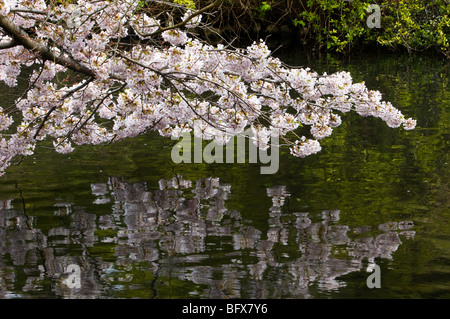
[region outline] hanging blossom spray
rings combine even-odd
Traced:
[[[166,137],[188,132],[199,138],[212,140],[223,145],[233,137],[250,128],[253,133],[252,142],[261,149],[269,149],[271,136],[281,139],[294,157],[304,157],[321,151],[320,140],[330,135],[342,122],[341,115],[352,110],[360,115],[380,118],[393,128],[402,126],[408,130],[415,128],[416,121],[406,117],[389,102],[382,101],[381,92],[369,90],[363,83],[353,83],[348,71],[321,75],[306,68],[290,68],[273,56],[264,41],[256,42],[244,49],[235,49],[222,45],[213,46],[190,35],[190,31],[201,27],[202,10],[181,12],[170,26],[152,13],[152,3],[143,8],[138,1],[125,0],[107,1],[76,1],[57,4],[42,0],[35,1],[21,0],[14,1],[0,0],[0,80],[10,87],[15,87],[19,76],[24,69],[32,69],[28,87],[13,105],[0,105],[0,172],[4,172],[14,159],[33,154],[37,141],[50,140],[58,153],[71,153],[76,145],[109,143],[138,135],[153,130]],[[134,42],[123,41],[127,37],[135,38]]]

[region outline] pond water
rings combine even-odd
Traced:
[[[287,151],[280,152],[280,170],[274,175],[260,175],[260,164],[173,164],[170,157],[173,141],[151,134],[103,147],[82,147],[68,155],[56,154],[44,145],[40,146],[37,154],[12,167],[0,180],[0,297],[7,298],[339,298],[450,298],[450,144],[450,93],[448,89],[450,65],[437,57],[417,57],[374,53],[340,60],[336,58],[312,56],[302,51],[279,52],[287,64],[307,66],[320,72],[350,71],[355,81],[365,81],[369,88],[378,90],[407,116],[419,120],[414,131],[390,129],[381,120],[346,114],[343,125],[322,143],[322,152],[304,159],[292,158]],[[368,288],[366,280],[377,265],[381,288]],[[78,286],[65,281],[74,265],[81,277]],[[11,98],[5,93],[5,101]]]

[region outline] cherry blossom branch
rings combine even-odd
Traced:
[[[60,65],[68,68],[74,71],[82,73],[88,76],[95,76],[96,75],[93,70],[70,58],[59,55],[59,56],[52,52],[49,48],[30,38],[26,32],[21,28],[16,25],[4,15],[0,14],[0,25],[7,34],[14,39],[14,41],[21,45],[35,54],[39,56],[43,59],[52,61]]]
[[[208,27],[200,23],[200,15],[223,1],[218,0],[191,14],[188,10],[180,23],[163,28],[157,18],[164,14],[154,2],[149,2],[149,11],[144,12],[138,2],[130,0],[71,1],[68,5],[47,6],[47,1],[16,0],[19,10],[10,1],[0,8],[0,24],[2,39],[0,43],[0,79],[11,87],[15,86],[21,70],[34,65],[42,66],[31,74],[28,86],[14,104],[15,115],[0,106],[0,175],[14,158],[33,154],[36,143],[44,139],[52,140],[56,151],[65,154],[73,151],[73,145],[109,143],[153,130],[166,137],[188,130],[198,137],[224,142],[232,135],[239,135],[248,127],[255,133],[251,140],[261,149],[270,148],[270,136],[278,136],[289,145],[292,156],[303,157],[317,153],[321,148],[319,140],[330,135],[333,129],[341,124],[340,114],[352,110],[361,115],[381,118],[390,127],[415,128],[415,120],[407,118],[388,102],[382,101],[380,92],[368,90],[364,83],[354,83],[348,72],[320,75],[307,69],[290,67],[274,57],[264,42],[254,43],[244,49],[231,48],[231,45],[212,45],[190,35],[189,31],[191,26]],[[141,39],[122,46],[123,39],[137,36]],[[65,81],[58,81],[60,76],[66,76]],[[300,133],[312,136],[308,139]]]
[[[61,100],[63,100],[69,97],[76,92],[87,86],[91,82],[95,79],[92,77],[87,80],[82,82],[78,85],[67,91],[61,98]],[[36,130],[35,134],[33,135],[33,139],[36,139],[48,119],[53,112],[57,109],[59,105],[54,106],[48,110],[39,126]]]

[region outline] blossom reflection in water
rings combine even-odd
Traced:
[[[265,226],[242,217],[242,212],[227,208],[227,201],[232,195],[232,185],[221,183],[217,177],[189,181],[178,175],[170,179],[160,181],[157,189],[150,189],[146,183],[127,183],[123,178],[111,177],[104,183],[90,184],[94,203],[88,208],[67,201],[57,200],[50,216],[30,216],[10,199],[0,201],[0,232],[0,297],[7,298],[14,296],[36,296],[73,298],[116,297],[125,291],[144,291],[146,297],[165,298],[168,283],[176,280],[188,296],[207,298],[312,298],[310,289],[314,285],[323,292],[336,290],[347,285],[340,277],[350,273],[365,270],[368,263],[374,263],[376,258],[391,259],[404,238],[414,238],[413,222],[407,221],[390,221],[376,226],[370,225],[347,226],[340,223],[340,210],[328,210],[317,214],[286,210],[285,204],[291,195],[284,186],[266,188],[272,205],[267,212],[262,212],[266,218]],[[70,289],[64,282],[68,275],[65,271],[69,265],[79,265],[81,272],[81,288]],[[53,215],[52,223],[44,223]]]

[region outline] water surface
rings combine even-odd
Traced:
[[[68,155],[57,154],[41,144],[36,155],[25,159],[0,179],[0,297],[7,298],[351,298],[450,298],[449,112],[450,96],[448,86],[450,65],[435,57],[414,57],[376,53],[344,59],[314,56],[299,51],[279,54],[288,64],[308,66],[320,72],[350,71],[356,81],[365,81],[369,88],[378,90],[407,116],[419,120],[414,131],[388,128],[381,120],[346,114],[343,125],[322,143],[323,151],[305,159],[292,158],[286,150],[281,153],[279,172],[273,175],[260,175],[260,164],[173,164],[170,157],[172,141],[150,134],[104,147],[82,147]],[[64,282],[68,265],[79,265],[81,272],[81,288],[71,288]],[[380,266],[381,288],[368,289],[366,280],[373,265]],[[11,103],[11,96],[4,92],[4,103]]]

